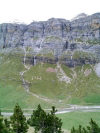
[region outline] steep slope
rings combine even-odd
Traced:
[[[30,108],[34,107],[38,104],[41,103],[44,108],[48,108],[52,105],[56,105],[56,107],[65,107],[69,104],[100,104],[100,43],[100,13],[97,13],[90,16],[82,17],[72,21],[68,21],[64,19],[58,19],[52,18],[47,21],[43,22],[34,22],[28,25],[16,24],[1,24],[0,27],[0,108],[11,108],[16,104],[14,103],[18,103],[24,108]]]
[[[28,25],[18,24],[15,23],[15,24],[8,23],[0,24],[0,47],[2,48],[9,47],[24,46],[31,46],[39,49],[44,47],[48,47],[52,48],[57,49],[57,47],[54,45],[58,45],[58,48],[61,48],[59,49],[63,48],[64,44],[66,44],[66,41],[70,41],[84,42],[84,41],[91,44],[99,44],[100,42],[100,13],[97,13],[89,16],[83,15],[85,18],[81,17],[82,15],[82,13],[79,18],[72,21],[69,21],[64,19],[60,19],[52,18],[47,21],[37,22],[32,22],[32,23]]]

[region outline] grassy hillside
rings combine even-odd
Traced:
[[[22,64],[23,56],[24,55],[19,55],[18,53],[18,55],[15,53],[11,53],[13,54],[5,54],[7,55],[1,54],[0,57],[1,57],[0,64],[0,108],[4,108],[6,109],[13,108],[13,106],[17,103],[18,103],[22,106],[20,107],[27,108],[31,108],[37,106],[37,104],[41,103],[42,105],[46,107],[47,106],[48,108],[49,104],[49,102],[47,105],[47,103],[36,98],[32,96],[27,94],[27,93],[23,87],[21,78],[19,73],[25,69],[23,63]]]
[[[68,103],[75,104],[100,104],[100,78],[97,77],[94,71],[94,66],[90,65],[79,66],[75,68],[69,68],[64,65],[61,65],[61,69],[62,69],[68,78],[72,79],[70,83],[63,82],[65,81],[60,81],[57,74],[61,73],[59,69],[56,64],[48,64],[40,63],[34,66],[30,66],[30,69],[25,72],[23,76],[25,80],[29,83],[29,89],[30,93],[27,93],[23,85],[22,79],[19,73],[25,71],[26,69],[23,64],[24,53],[23,51],[17,52],[12,51],[10,52],[5,54],[1,53],[0,56],[0,108],[13,108],[15,104],[15,103],[19,103],[23,108],[31,108],[36,106],[40,103],[44,108],[50,108],[53,104],[57,107],[66,107]]]
[[[53,72],[49,71],[49,69],[54,70],[55,70],[56,65],[48,64],[38,64],[38,65],[31,67],[31,69],[26,73],[25,74],[25,79],[29,81],[31,84],[30,89],[31,91],[40,95],[42,95],[49,98],[54,99],[55,99],[55,100],[60,98],[62,95],[64,98],[66,90],[65,87],[65,83],[59,82],[56,76],[56,72],[55,71]]]

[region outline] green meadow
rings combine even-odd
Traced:
[[[67,107],[67,104],[91,105],[99,105],[100,103],[100,78],[95,74],[94,67],[93,65],[87,65],[79,66],[74,68],[70,68],[64,65],[61,65],[62,70],[65,72],[66,76],[68,76],[71,80],[71,82],[66,84],[64,81],[59,81],[57,74],[60,71],[56,71],[57,67],[57,64],[39,63],[35,66],[31,65],[29,70],[26,71],[23,76],[25,80],[29,83],[29,89],[30,93],[27,93],[23,85],[22,79],[20,75],[20,72],[22,72],[26,70],[23,63],[24,54],[23,51],[17,52],[12,51],[4,54],[5,53],[0,53],[0,108],[13,108],[16,103],[20,103],[18,104],[23,108],[34,108],[40,103],[43,107],[44,108],[51,108],[52,105],[54,105],[58,108],[62,108]],[[32,95],[30,94],[35,94],[36,96]],[[49,102],[48,100],[44,99],[49,99]],[[30,64],[25,64],[28,65]]]

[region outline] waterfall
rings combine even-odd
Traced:
[[[96,63],[95,70],[95,71],[98,77],[100,77],[100,63],[98,63],[97,65]]]
[[[71,56],[71,61],[72,59],[72,54]]]
[[[35,57],[37,56],[34,56],[33,59],[33,64],[36,65],[36,61]]]

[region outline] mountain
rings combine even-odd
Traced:
[[[23,108],[29,108],[34,107],[38,104],[41,103],[43,107],[47,108],[52,105],[56,105],[58,107],[66,107],[67,104],[99,104],[100,102],[100,56],[100,13],[95,13],[95,14],[88,16],[84,14],[79,15],[75,19],[71,21],[63,19],[57,18],[52,18],[46,21],[35,22],[35,21],[28,25],[23,24],[11,23],[6,23],[0,24],[0,98],[0,108],[12,108],[16,102],[20,104]]]
[[[88,15],[84,13],[82,13],[76,16],[76,17],[71,20],[74,20],[84,18],[86,18]]]
[[[43,40],[41,46],[42,47],[46,45],[48,44],[46,43],[51,43],[51,45],[53,40],[56,36],[58,38],[53,41],[55,41],[56,40],[58,44],[62,42],[63,45],[64,41],[65,40],[70,41],[74,41],[78,40],[83,41],[88,41],[92,40],[93,42],[90,43],[94,43],[94,40],[99,40],[100,38],[100,33],[99,29],[100,25],[100,13],[99,13],[88,16],[84,15],[86,14],[81,14],[76,17],[76,20],[70,21],[64,19],[60,19],[52,18],[47,21],[41,22],[32,22],[32,23],[28,25],[20,24],[12,23],[14,24],[8,23],[0,24],[0,47],[11,47],[11,46],[15,47],[19,45],[24,46],[29,46],[36,47],[39,43],[39,46],[42,38]],[[45,42],[47,41],[48,37],[51,37],[54,36],[54,38],[50,40],[49,38],[49,42]]]

